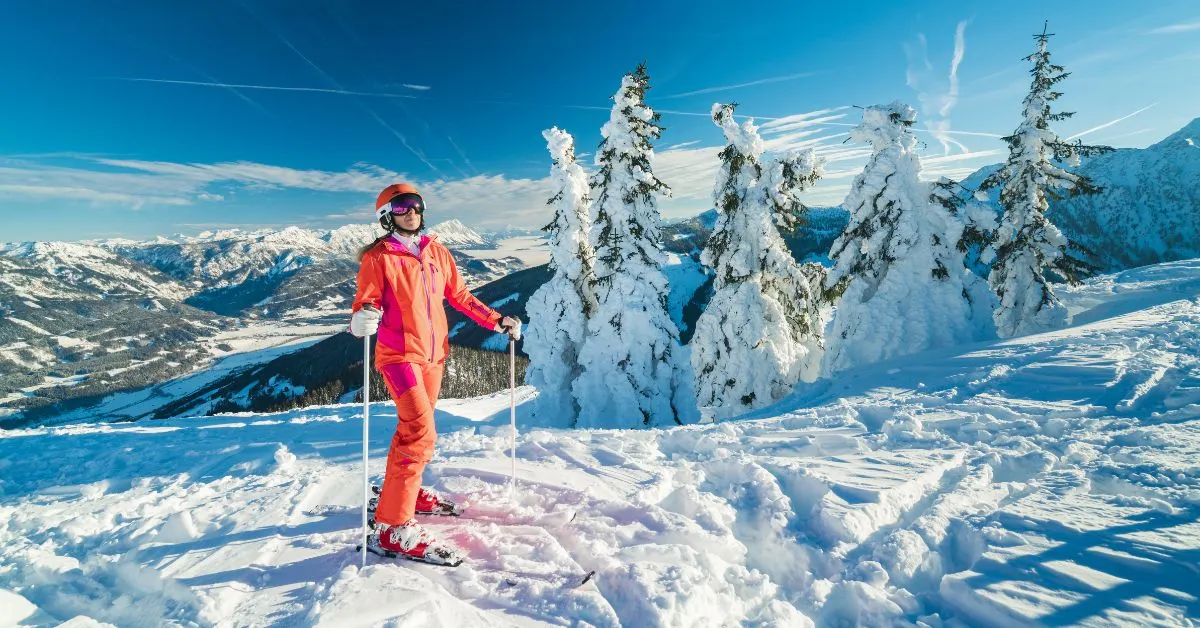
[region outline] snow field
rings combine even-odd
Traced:
[[[1200,605],[1200,263],[1192,261],[1121,273],[1063,293],[1064,302],[1084,324],[1052,333],[925,352],[800,386],[792,396],[737,421],[655,430],[564,430],[523,427],[518,442],[518,482],[510,500],[508,394],[438,403],[439,444],[425,482],[468,506],[466,517],[424,520],[433,531],[466,549],[468,561],[455,569],[370,558],[364,571],[356,551],[362,494],[360,407],[352,405],[145,423],[54,427],[0,432],[0,624],[187,625],[601,626],[1194,625]],[[389,402],[372,407],[371,477],[379,480],[394,419]],[[519,390],[519,421],[537,392],[525,386]]]

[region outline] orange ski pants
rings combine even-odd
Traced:
[[[399,525],[413,519],[423,471],[433,454],[436,435],[434,420],[434,409],[440,390],[443,373],[443,364],[397,362],[379,367],[397,409],[398,423],[390,446],[384,480],[375,515],[376,522],[392,525]]]

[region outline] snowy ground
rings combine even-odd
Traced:
[[[438,409],[440,444],[426,481],[468,505],[468,516],[428,524],[469,552],[469,561],[455,569],[372,559],[364,571],[354,550],[361,498],[361,409],[338,405],[283,413],[0,432],[0,624],[52,625],[81,616],[73,625],[312,625],[469,626],[542,625],[647,626],[964,625],[1195,625],[1200,609],[1200,260],[1145,268],[1098,280],[1067,295],[1081,325],[1060,332],[915,356],[846,373],[743,420],[655,431],[524,431],[519,438],[517,493],[508,497],[507,395],[441,402]],[[392,424],[390,403],[372,406],[371,475],[379,477]]]

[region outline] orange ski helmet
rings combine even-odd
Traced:
[[[390,185],[380,192],[377,197],[376,206],[377,217],[381,217],[388,212],[388,207],[391,200],[397,196],[404,194],[413,194],[421,196],[414,186],[404,183]]]
[[[424,230],[425,226],[424,211],[424,200],[414,186],[404,183],[388,185],[377,197],[376,204],[376,214],[380,224],[387,232],[415,233]],[[420,217],[420,222],[415,232],[411,232],[401,228],[396,223],[391,202],[396,201],[400,203],[412,202],[412,197],[416,197],[417,204],[417,212]],[[409,197],[404,199],[398,197]]]

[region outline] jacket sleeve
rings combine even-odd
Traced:
[[[352,307],[352,312],[356,312],[366,305],[371,305],[374,309],[382,310],[382,299],[384,283],[384,278],[379,255],[370,250],[362,259],[357,278],[357,291]]]
[[[444,296],[451,305],[481,326],[490,330],[494,329],[498,321],[502,318],[501,314],[486,305],[472,294],[467,288],[454,260],[452,255],[447,249],[443,249],[447,278]]]

